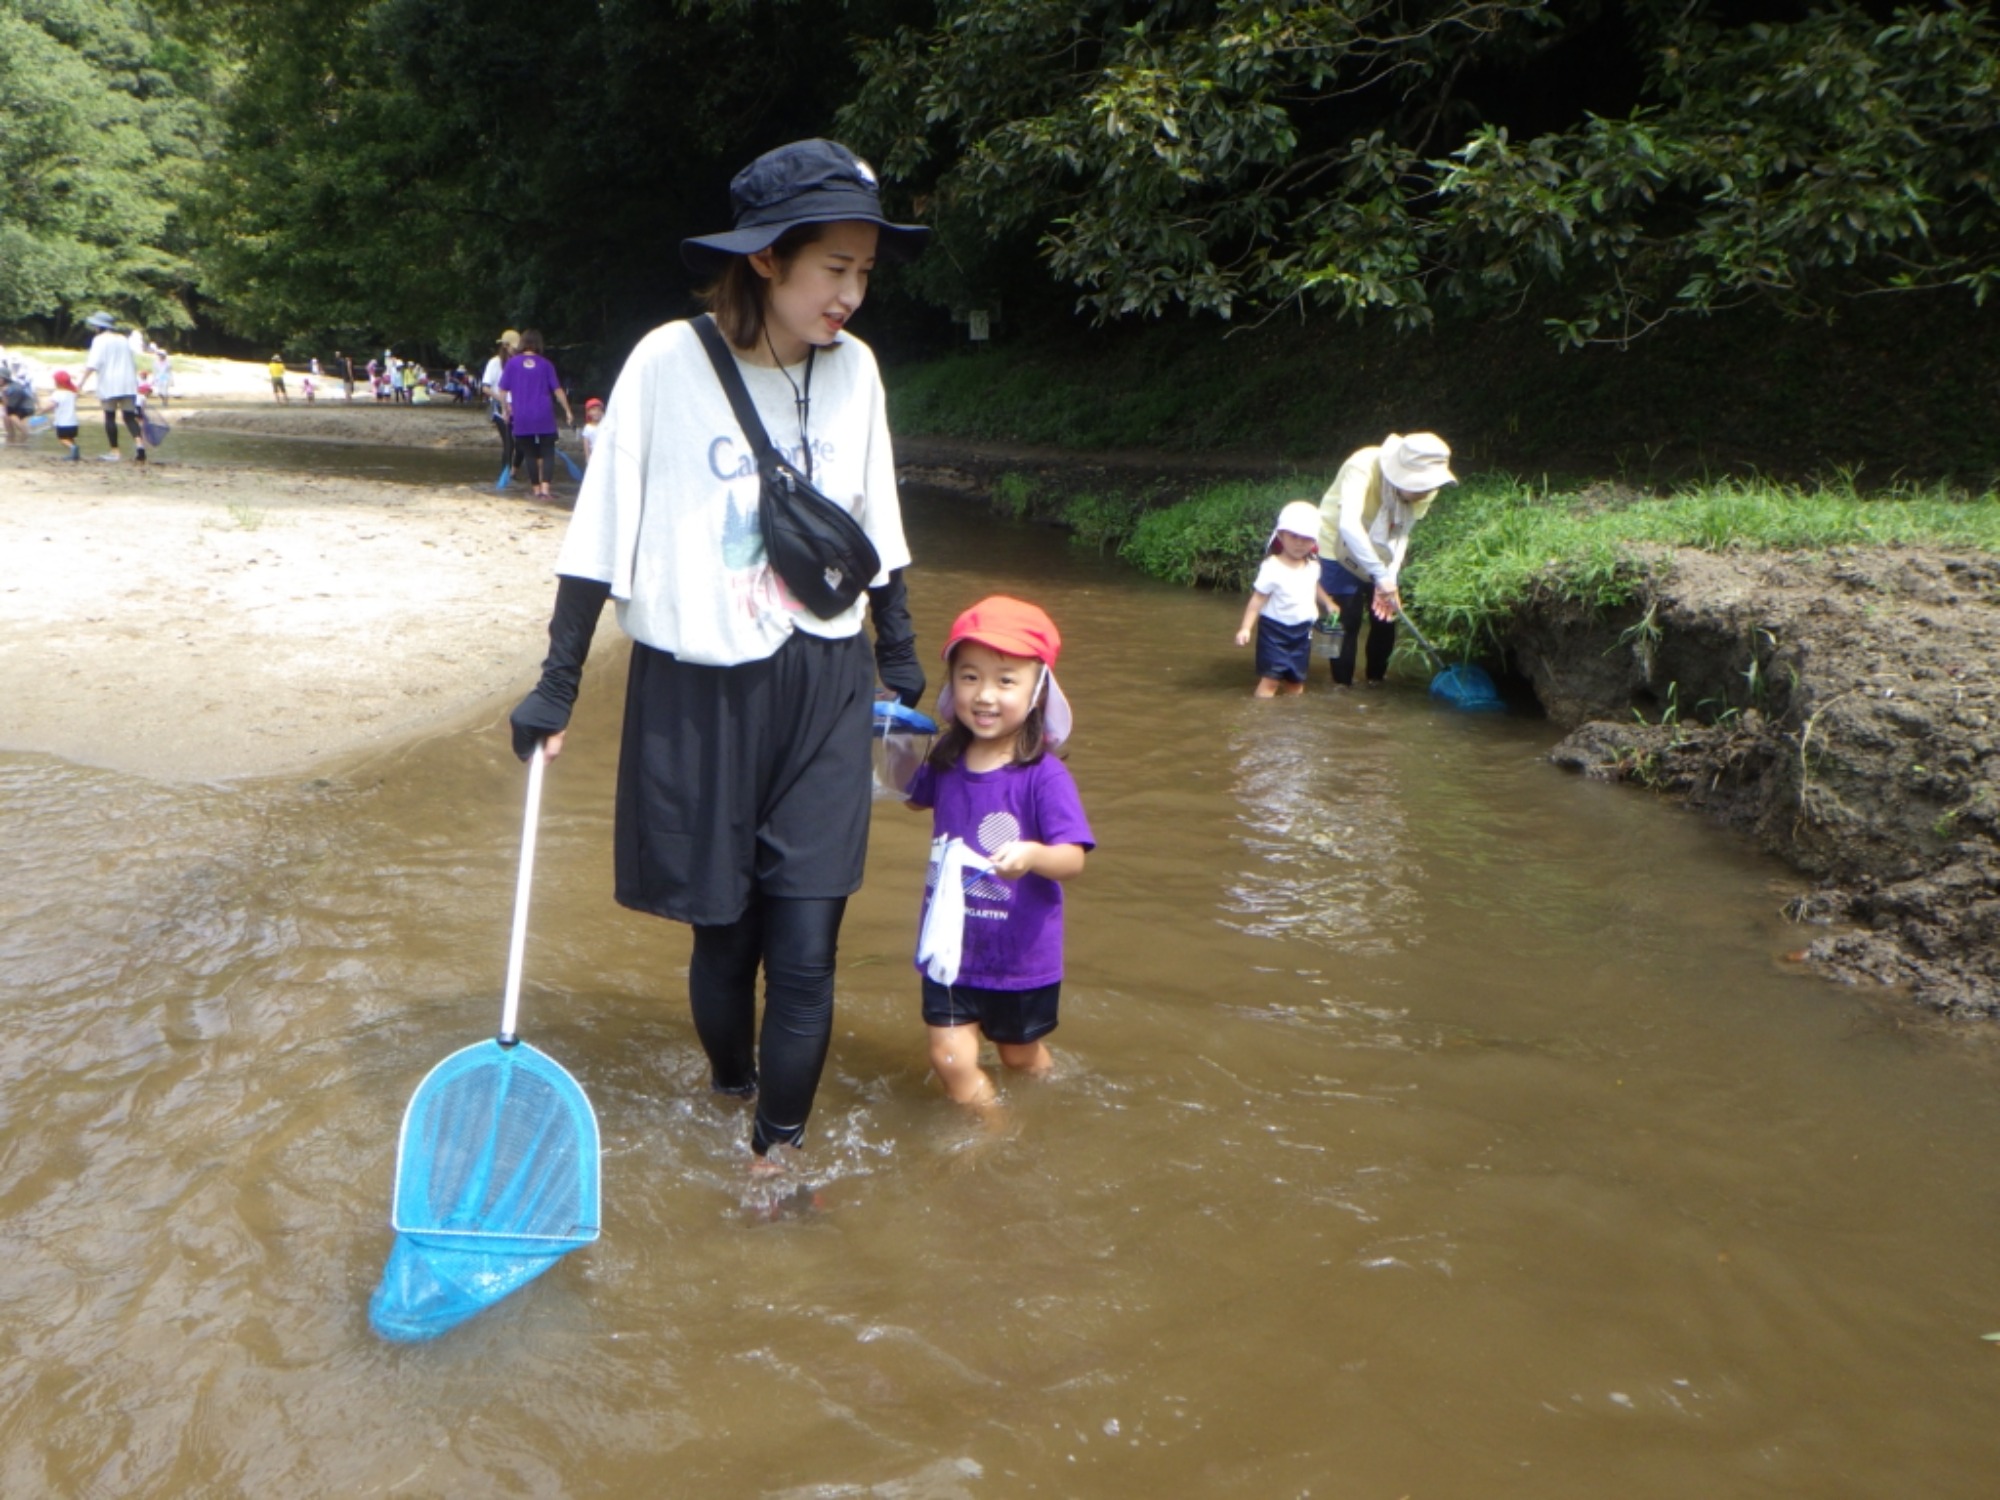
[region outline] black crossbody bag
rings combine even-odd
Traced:
[[[705,315],[692,320],[739,424],[756,457],[760,476],[759,517],[767,558],[792,595],[818,618],[831,619],[848,610],[868,587],[880,569],[879,554],[860,525],[847,510],[818,491],[771,443],[734,359],[712,317]]]

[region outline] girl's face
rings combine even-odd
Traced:
[[[1316,546],[1316,539],[1288,531],[1280,530],[1277,535],[1286,558],[1294,562],[1301,561],[1311,556]]]
[[[991,743],[1010,742],[1016,737],[1036,703],[1043,665],[1036,659],[1004,655],[976,641],[964,641],[955,649],[951,665],[954,716],[977,741]]]
[[[843,221],[825,225],[820,235],[784,264],[768,249],[749,256],[752,267],[769,281],[764,319],[773,348],[781,362],[789,365],[804,358],[809,347],[829,346],[863,302],[876,257],[879,227],[862,221]]]

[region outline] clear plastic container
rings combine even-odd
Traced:
[[[934,745],[938,727],[929,717],[894,700],[877,700],[874,705],[873,737],[874,797],[902,799],[906,794],[911,781]]]

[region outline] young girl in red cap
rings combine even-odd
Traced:
[[[54,429],[64,448],[64,461],[80,461],[78,399],[74,379],[67,370],[57,370],[53,376],[55,391],[46,403],[46,408],[52,414]]]
[[[917,954],[931,1063],[954,1101],[982,1105],[994,1099],[994,1086],[979,1064],[980,1036],[995,1042],[1003,1065],[1033,1075],[1045,1074],[1053,1064],[1044,1037],[1056,1028],[1062,971],[1063,882],[1080,873],[1094,841],[1071,774],[1053,754],[1071,731],[1071,711],[1053,675],[1061,638],[1045,611],[1024,601],[994,595],[969,608],[954,622],[944,652],[948,672],[938,700],[939,718],[949,724],[909,788],[909,803],[934,813],[931,870]]]

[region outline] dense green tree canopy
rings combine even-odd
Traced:
[[[686,306],[688,285],[676,248],[686,233],[723,226],[729,175],[755,152],[799,135],[822,132],[852,85],[839,10],[809,5],[600,0],[597,4],[552,7],[541,0],[183,0],[185,9],[226,30],[243,50],[243,72],[226,111],[231,140],[204,201],[209,285],[237,330],[311,338],[389,339],[406,349],[464,357],[488,347],[501,326],[541,326],[558,356],[577,345],[612,347]]]
[[[997,276],[985,246],[1028,243],[1101,314],[1156,314],[1178,306],[1224,314],[1309,301],[1424,320],[1439,303],[1480,310],[1561,286],[1575,309],[1562,330],[1574,339],[1627,336],[1675,310],[1709,310],[1757,297],[1803,312],[1843,293],[1957,285],[1983,298],[2000,269],[2000,42],[1987,10],[1947,2],[1879,15],[1850,4],[1744,6],[1708,0],[1291,0],[1125,3],[1114,0],[941,0],[932,22],[895,31],[863,47],[864,84],[843,122],[897,174],[925,185],[961,282]]]
[[[1629,337],[1671,314],[1759,302],[1810,313],[1852,295],[1953,287],[1983,300],[2000,270],[2000,33],[1985,6],[1833,0],[707,0],[110,0],[0,0],[0,322],[62,321],[102,304],[161,328],[202,316],[245,336],[304,348],[388,340],[426,356],[477,357],[501,326],[541,325],[555,347],[611,362],[637,331],[689,305],[676,242],[722,220],[729,175],[754,153],[803,134],[840,133],[884,167],[892,212],[918,212],[939,229],[936,253],[890,281],[871,327],[909,293],[937,306],[1086,306],[1103,316],[1242,315],[1311,304],[1411,321],[1535,305],[1572,341]]]
[[[209,101],[216,88],[214,69],[201,51],[171,36],[146,7],[131,0],[0,0],[0,324],[38,322],[60,328],[75,315],[103,306],[155,329],[189,327],[194,283],[193,246],[184,210],[218,134]]]

